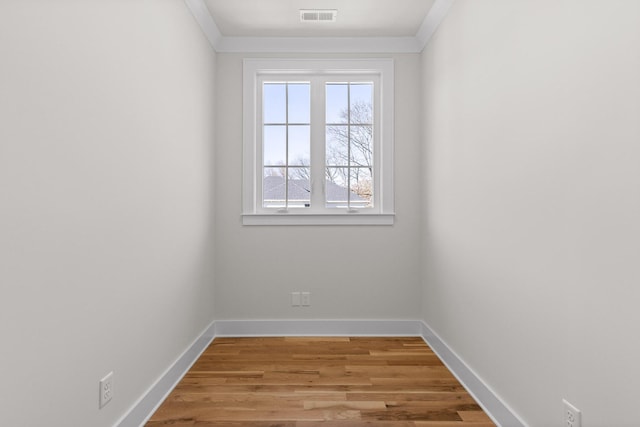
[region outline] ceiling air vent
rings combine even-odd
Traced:
[[[316,10],[300,10],[300,22],[335,22],[337,17],[337,10],[333,9],[320,9]]]

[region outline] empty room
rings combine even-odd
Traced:
[[[640,425],[634,409],[640,392],[640,54],[640,0],[0,0],[0,425],[15,427],[217,427],[221,426],[278,427],[630,427]]]

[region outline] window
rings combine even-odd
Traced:
[[[389,60],[334,61],[314,60],[268,60],[246,59],[244,65],[244,152],[243,175],[243,224],[248,225],[275,224],[393,224],[393,62]]]

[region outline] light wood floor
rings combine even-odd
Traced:
[[[425,343],[419,338],[216,338],[145,426],[200,427],[242,426],[253,427],[456,427],[495,427],[489,418]]]

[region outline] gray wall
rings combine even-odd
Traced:
[[[8,426],[112,426],[212,321],[213,129],[215,56],[183,2],[170,0],[101,1],[35,1],[9,0],[0,2],[0,334],[2,338],[0,362],[0,424]],[[102,410],[98,410],[98,380],[114,370],[114,400]]]
[[[458,0],[423,54],[424,136],[426,147],[424,154],[424,319],[530,426],[561,426],[563,396],[583,411],[583,427],[630,426],[638,424],[627,411],[635,406],[640,375],[637,360],[640,349],[637,333],[640,317],[638,309],[640,274],[640,119],[640,3],[633,1],[568,1]]]
[[[420,94],[418,90],[420,59],[418,55],[395,55],[395,154],[396,222],[394,226],[295,226],[287,227],[241,226],[242,153],[242,59],[252,55],[218,54],[218,90],[216,150],[216,229],[217,234],[215,307],[217,319],[414,319],[420,316],[421,285],[419,275],[420,225],[420,157],[416,155],[420,148],[419,106]],[[292,307],[289,294],[293,291],[311,291],[313,304],[309,308]]]

